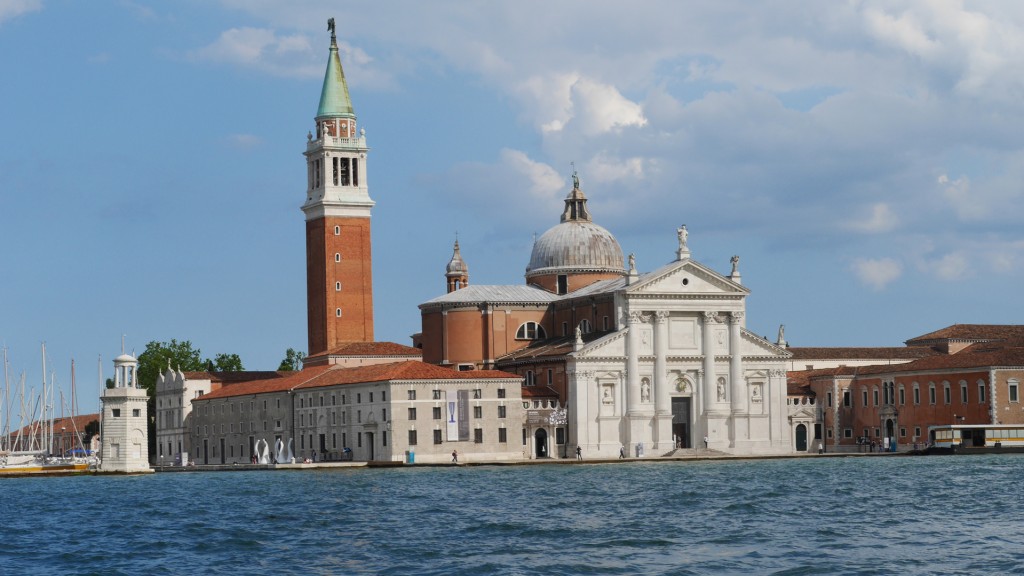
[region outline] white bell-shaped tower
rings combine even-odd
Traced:
[[[113,386],[104,390],[101,396],[102,411],[101,418],[101,462],[100,469],[105,472],[139,473],[152,471],[149,464],[148,435],[147,391],[139,386],[137,375],[138,359],[124,352],[114,360],[115,374],[113,380]]]

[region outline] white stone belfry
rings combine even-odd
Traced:
[[[150,472],[148,445],[148,434],[147,391],[139,386],[137,378],[138,359],[123,353],[114,359],[115,373],[113,387],[104,389],[101,398],[101,471],[131,473]]]

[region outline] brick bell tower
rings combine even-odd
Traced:
[[[302,207],[306,222],[308,354],[313,355],[334,349],[347,342],[373,342],[372,268],[370,226],[371,210],[375,203],[369,196],[367,184],[365,131],[357,131],[356,120],[339,56],[333,17],[328,22],[331,39],[328,62],[317,114],[315,118],[316,132],[307,134],[306,158],[308,183],[306,201]]]

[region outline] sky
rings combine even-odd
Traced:
[[[366,177],[375,206],[372,223],[376,339],[407,344],[419,327],[418,304],[445,293],[445,267],[457,234],[472,284],[521,284],[534,237],[557,223],[575,166],[595,221],[612,232],[643,273],[673,260],[678,225],[687,224],[693,258],[727,275],[733,254],[748,289],[747,327],[773,339],[781,323],[792,346],[890,346],[954,323],[1024,323],[1020,301],[1024,253],[1024,3],[1013,1],[651,1],[628,4],[606,1],[427,2],[113,1],[0,0],[0,339],[10,352],[10,379],[39,387],[41,342],[57,384],[68,391],[71,359],[75,358],[81,410],[96,410],[98,361],[108,377],[121,346],[138,355],[149,341],[188,340],[206,356],[236,352],[247,369],[276,369],[286,349],[306,347],[304,221],[306,132],[312,130],[330,43],[325,21],[333,16],[353,105],[370,147]]]

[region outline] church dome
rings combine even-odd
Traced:
[[[560,223],[548,230],[535,241],[526,274],[527,279],[538,276],[558,274],[589,273],[625,274],[622,249],[612,234],[604,228],[592,222],[586,203],[587,199],[579,187],[578,179],[574,173],[574,187],[565,200],[565,207]]]

